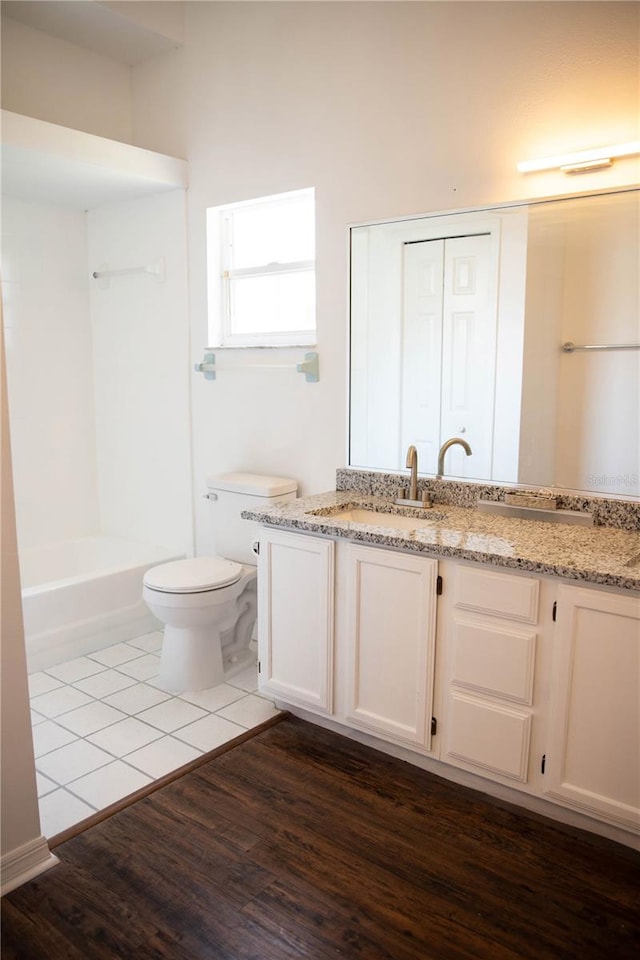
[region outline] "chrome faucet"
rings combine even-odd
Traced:
[[[418,500],[417,489],[417,459],[417,451],[415,445],[410,445],[407,451],[406,462],[406,467],[411,469],[409,493],[408,499],[414,501]]]
[[[472,452],[471,448],[466,441],[458,437],[454,437],[446,441],[441,447],[438,456],[438,463],[436,479],[442,479],[444,471],[444,458],[447,451],[450,447],[457,444],[462,446],[467,456],[471,456]]]

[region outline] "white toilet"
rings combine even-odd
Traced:
[[[241,518],[241,512],[296,498],[297,483],[287,478],[240,473],[227,473],[210,478],[207,483],[214,544],[217,555],[180,560],[153,567],[145,573],[143,580],[143,597],[152,613],[165,625],[161,657],[160,682],[168,691],[176,693],[206,689],[223,682],[255,660],[255,653],[251,640],[257,612],[257,573],[252,545],[256,539],[259,525]]]

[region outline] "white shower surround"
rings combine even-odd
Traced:
[[[50,179],[51,203],[28,197],[28,182],[3,181],[3,249],[3,292],[16,507],[28,669],[33,672],[158,627],[142,600],[142,575],[151,566],[192,552],[189,408],[189,352],[186,286],[185,199],[180,182],[184,163],[26,118],[8,116],[23,124],[31,137],[55,135],[54,148],[100,146],[124,154],[148,195],[155,176],[158,193],[134,198],[135,188],[116,171],[109,184],[107,163],[93,171],[94,207],[90,209]],[[117,273],[152,261],[163,261],[162,278]],[[115,279],[97,282],[91,276],[94,270],[115,270]],[[164,165],[175,178],[174,188],[157,175]],[[44,136],[42,163],[56,152]]]

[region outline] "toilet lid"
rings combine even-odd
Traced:
[[[147,571],[143,579],[143,584],[152,589],[167,593],[193,593],[222,588],[238,581],[242,572],[242,564],[220,557],[215,556],[185,559],[158,565]]]

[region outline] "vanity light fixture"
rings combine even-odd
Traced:
[[[558,169],[567,174],[587,172],[612,166],[614,158],[635,156],[640,155],[640,140],[626,143],[608,146],[536,160],[524,161],[517,164],[517,168],[520,173],[530,173]]]

